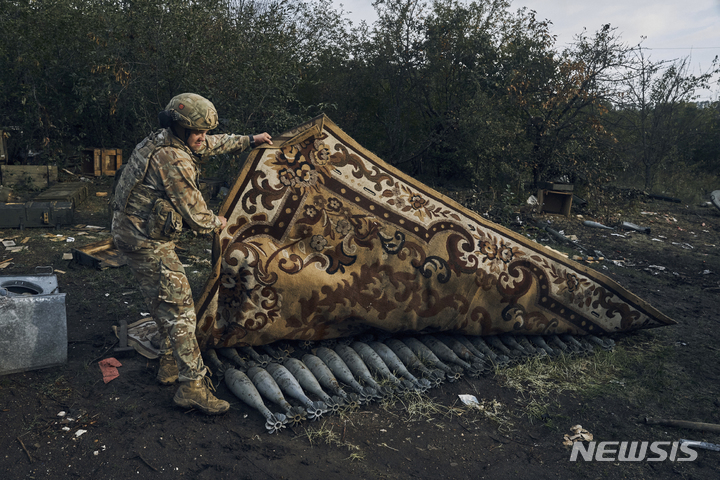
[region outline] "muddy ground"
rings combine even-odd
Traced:
[[[97,361],[113,356],[116,339],[111,329],[122,319],[134,323],[146,310],[127,267],[98,270],[79,266],[61,257],[72,248],[107,238],[108,233],[77,227],[88,225],[109,227],[106,200],[94,194],[109,190],[109,179],[91,179],[89,199],[77,208],[74,227],[59,229],[0,229],[0,236],[29,248],[18,253],[0,252],[0,262],[12,257],[12,265],[0,270],[0,275],[32,274],[37,265],[50,265],[56,270],[61,292],[67,293],[68,361],[66,365],[0,376],[0,470],[3,478],[88,478],[99,479],[188,477],[200,479],[435,478],[720,478],[720,452],[699,450],[696,461],[570,462],[570,447],[563,446],[563,436],[579,423],[599,441],[677,441],[682,438],[720,443],[720,434],[645,424],[645,416],[720,423],[720,332],[718,325],[720,306],[720,211],[712,207],[672,203],[643,197],[625,201],[604,212],[604,216],[566,217],[545,215],[539,217],[567,235],[576,235],[580,244],[603,253],[605,260],[592,265],[677,321],[679,325],[614,337],[618,344],[614,352],[563,362],[545,359],[518,380],[507,371],[431,389],[426,398],[409,398],[370,406],[268,435],[262,417],[236,399],[222,383],[216,395],[232,403],[231,412],[215,418],[177,408],[171,403],[175,388],[155,383],[156,363],[137,354],[121,358],[120,377],[105,385]],[[178,243],[195,293],[199,295],[207,275],[210,239],[187,235]],[[624,220],[652,228],[650,235],[588,228],[580,223],[586,218],[612,225]],[[549,236],[524,222],[507,225],[550,244]],[[484,410],[463,409],[457,394],[473,394],[480,400]],[[572,366],[538,386],[533,381],[542,378],[553,363]],[[75,237],[75,242],[53,241],[47,234]]]

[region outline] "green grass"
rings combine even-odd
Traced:
[[[649,403],[661,403],[673,397],[679,390],[676,376],[672,372],[673,349],[650,334],[639,334],[625,338],[613,351],[597,350],[589,356],[572,356],[564,355],[552,358],[533,358],[524,363],[507,368],[500,368],[495,372],[502,385],[517,392],[522,413],[532,421],[541,421],[552,427],[552,417],[550,413],[557,404],[557,398],[562,394],[568,394],[584,400],[613,396],[625,399],[628,403],[639,407]]]

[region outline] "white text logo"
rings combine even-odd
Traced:
[[[698,455],[696,451],[691,448],[691,443],[687,443],[663,441],[647,442],[608,441],[600,442],[591,441],[586,445],[582,442],[577,442],[573,444],[570,461],[577,461],[578,455],[583,461],[626,462],[635,462],[646,461],[650,462],[661,461],[694,461]]]

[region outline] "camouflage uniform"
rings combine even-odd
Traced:
[[[160,198],[169,202],[175,215],[179,214],[189,227],[201,233],[210,233],[221,226],[221,221],[208,208],[198,188],[199,174],[197,155],[208,156],[247,149],[250,143],[249,136],[225,135],[208,135],[203,149],[194,152],[168,128],[154,133],[139,144],[131,157],[118,182],[118,189],[128,191],[125,204],[114,204],[112,231],[116,246],[126,257],[161,334],[161,355],[172,353],[177,363],[180,382],[193,381],[202,378],[206,372],[195,335],[196,319],[191,290],[182,265],[174,250],[173,236],[153,238],[148,235],[148,220],[155,201]],[[141,166],[144,155],[147,166]],[[137,152],[151,152],[149,156]]]

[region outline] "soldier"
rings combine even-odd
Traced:
[[[268,133],[248,136],[232,135],[205,135],[219,124],[217,112],[210,101],[196,94],[186,93],[174,97],[159,116],[162,129],[150,135],[137,145],[117,182],[113,204],[112,232],[116,247],[125,255],[161,334],[160,363],[157,378],[161,384],[170,385],[179,380],[180,385],[174,397],[175,404],[188,408],[195,407],[207,414],[219,414],[229,410],[229,404],[213,396],[204,380],[207,369],[203,363],[195,335],[196,319],[191,290],[182,265],[174,251],[174,241],[182,231],[183,220],[194,230],[201,233],[218,232],[226,226],[226,219],[209,210],[198,188],[199,174],[198,157],[238,151],[264,143],[273,143]]]

